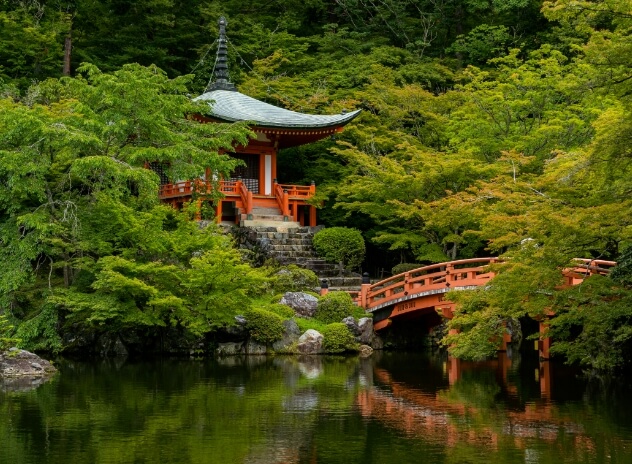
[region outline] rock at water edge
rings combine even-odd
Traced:
[[[323,342],[324,336],[317,331],[312,329],[309,329],[299,338],[297,347],[298,351],[302,354],[318,354],[323,353]]]

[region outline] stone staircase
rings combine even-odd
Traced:
[[[240,223],[243,227],[259,228],[266,227],[282,227],[283,229],[287,229],[300,227],[300,223],[286,220],[286,219],[282,214],[280,209],[275,206],[263,207],[259,206],[255,206],[249,215],[245,214],[241,214]]]
[[[321,279],[327,279],[330,290],[359,291],[362,279],[360,275],[346,272],[341,276],[337,265],[328,263],[317,255],[312,244],[313,236],[321,227],[302,227],[296,223],[276,222],[276,225],[252,225],[248,227],[248,241],[253,242],[271,258],[276,260],[282,265],[294,265],[311,270]],[[265,221],[262,219],[254,219],[254,209],[252,222]]]

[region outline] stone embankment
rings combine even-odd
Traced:
[[[319,332],[313,329],[306,330],[302,335],[297,323],[292,319],[284,321],[284,333],[282,338],[269,346],[258,344],[250,340],[245,340],[236,342],[220,343],[215,354],[219,356],[256,355],[277,353],[282,354],[301,354],[306,355],[327,354],[323,347],[324,336]],[[359,352],[363,355],[368,355],[375,349],[383,349],[383,342],[374,332],[372,319],[367,317],[357,320],[350,315],[339,322],[346,324],[359,346]],[[279,302],[291,307],[298,318],[309,318],[314,316],[318,301],[316,297],[302,292],[287,292]],[[246,326],[246,320],[238,319],[238,323]]]

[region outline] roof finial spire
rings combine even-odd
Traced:
[[[229,81],[229,77],[227,61],[227,53],[226,24],[226,20],[224,16],[221,16],[218,22],[219,28],[219,36],[215,67],[215,81],[211,82],[206,88],[206,92],[213,90],[236,90],[234,84]]]

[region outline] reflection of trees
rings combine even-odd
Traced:
[[[153,363],[128,363],[118,366],[106,361],[95,363],[64,362],[61,366],[61,374],[49,384],[26,394],[0,396],[0,413],[4,419],[0,423],[0,462],[41,462],[44,454],[50,463],[135,462],[298,462],[299,448],[311,448],[311,432],[320,415],[351,407],[360,387],[360,361],[356,358],[316,358],[316,364],[302,363],[295,358],[261,358],[247,357],[218,362],[165,361]],[[316,373],[305,377],[304,372]]]

